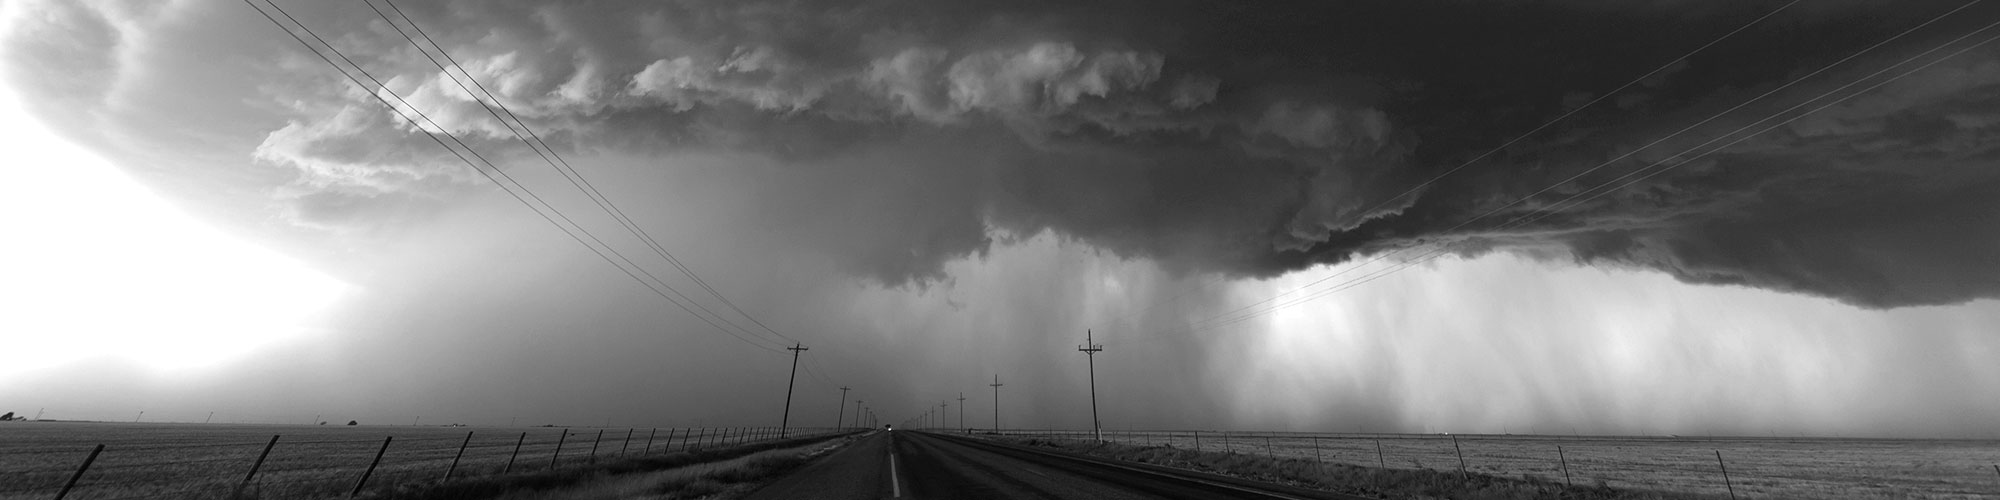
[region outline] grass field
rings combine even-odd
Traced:
[[[1739,498],[1914,498],[1933,499],[2000,498],[2000,441],[1988,440],[1952,440],[1570,436],[1456,435],[1457,450],[1462,450],[1467,472],[1506,477],[1534,477],[1560,483],[1564,481],[1563,458],[1567,459],[1570,481],[1579,486],[1600,485],[1616,488],[1717,495],[1725,498],[1731,487]],[[1198,436],[1201,450],[1295,458],[1369,467],[1458,471],[1460,461],[1451,435],[1420,435],[1176,432],[1107,432],[1104,439],[1124,444],[1195,449]],[[1726,486],[1715,453],[1720,453],[1731,482]],[[1058,437],[1088,439],[1086,432],[1057,432]],[[1021,431],[1017,435],[1050,435],[1044,432]]]
[[[440,481],[463,445],[464,453],[454,473],[456,477],[499,473],[513,459],[512,472],[547,470],[554,464],[570,466],[597,459],[744,443],[775,433],[741,429],[570,429],[566,437],[561,428],[484,428],[392,426],[317,426],[25,422],[0,425],[0,500],[52,498],[98,443],[106,446],[67,499],[110,499],[170,496],[181,498],[223,498],[239,485],[273,435],[281,435],[247,490],[262,498],[317,498],[344,495],[352,489],[388,437],[393,439],[366,484],[372,492],[415,481]],[[793,436],[826,430],[792,429]]]
[[[317,498],[343,495],[352,488],[388,436],[394,438],[368,483],[370,491],[411,482],[441,480],[462,443],[467,447],[456,472],[459,476],[492,474],[504,469],[521,441],[513,472],[549,470],[552,459],[568,466],[602,458],[746,441],[744,429],[687,431],[683,429],[570,429],[566,438],[560,428],[465,428],[397,426],[310,426],[23,422],[0,424],[0,500],[51,498],[98,443],[106,447],[68,499],[113,499],[168,495],[185,498],[222,498],[238,485],[272,435],[281,436],[248,490],[264,498]],[[1743,498],[2000,498],[2000,442],[1983,440],[1599,437],[1460,435],[1456,443],[1471,473],[1562,482],[1565,474],[1555,448],[1562,447],[1573,484],[1726,496],[1715,453],[1721,452],[1736,494]],[[1155,432],[1107,432],[1107,439],[1126,444],[1194,449],[1223,451],[1371,467],[1457,471],[1458,456],[1448,435]],[[1010,431],[1013,435],[1038,435],[1081,440],[1087,434]]]

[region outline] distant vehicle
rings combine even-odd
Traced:
[[[893,431],[893,425],[891,424],[885,424],[885,431]]]

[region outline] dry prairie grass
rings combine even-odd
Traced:
[[[583,472],[609,467],[674,466],[673,460],[715,459],[714,450],[699,450],[697,443],[714,444],[714,439],[684,439],[661,428],[648,451],[645,447],[649,429],[637,429],[628,448],[625,429],[605,429],[603,440],[597,443],[598,429],[572,429],[557,456],[558,428],[465,428],[394,426],[323,426],[152,424],[34,422],[0,425],[0,500],[49,499],[97,444],[107,445],[68,499],[176,498],[193,499],[229,499],[272,434],[283,435],[244,494],[256,498],[323,498],[343,495],[352,489],[386,437],[394,437],[380,465],[368,479],[366,491],[380,495],[397,494],[413,486],[438,484],[462,444],[467,446],[454,474],[454,483],[499,474],[513,456],[512,477],[544,476],[538,480],[557,482],[581,480]],[[528,433],[516,458],[514,449],[523,432]],[[743,442],[732,436],[730,449],[740,449]]]
[[[1193,453],[1195,435],[1190,432],[1120,433],[1105,436],[1116,443],[1098,446],[1081,433],[1044,434],[1017,439],[1095,454],[1240,475],[1266,474],[1289,481],[1370,488],[1386,493],[1457,498],[1547,498],[1539,492],[1560,491],[1569,498],[1727,498],[1730,487],[1742,498],[1970,499],[2000,496],[2000,479],[1990,465],[2000,459],[2000,442],[1977,440],[1810,439],[1522,436],[1459,436],[1457,451],[1448,435],[1324,435],[1273,433],[1200,433],[1202,454]],[[1550,490],[1566,483],[1556,447],[1562,445],[1574,489]],[[1471,484],[1458,486],[1458,450],[1462,450]],[[1718,450],[1725,458],[1731,485],[1725,486],[1715,455]],[[1301,467],[1302,473],[1276,474]],[[1614,491],[1633,496],[1602,496]],[[1313,472],[1314,464],[1326,464],[1320,472]],[[1506,496],[1515,489],[1526,496]]]

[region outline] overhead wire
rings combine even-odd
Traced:
[[[640,278],[639,274],[652,275],[636,265],[556,208],[546,202],[493,163],[408,102],[285,10],[270,0],[264,2],[335,55],[352,66],[354,70],[376,84],[372,89],[310,42],[251,0],[243,1],[353,83],[427,136],[462,162],[477,172],[575,241],[584,246],[600,258],[657,295],[696,316],[722,332],[756,348],[772,352],[776,349],[741,336],[699,315],[644,279]],[[612,254],[639,270],[637,274],[612,259]],[[464,149],[463,153],[438,137],[440,133]],[[469,154],[492,169],[491,174],[465,155]],[[404,105],[400,107],[381,96],[385,93]],[[585,236],[601,245],[602,249],[585,240]],[[520,194],[508,188],[509,183],[521,190]],[[409,114],[413,114],[422,119],[421,123]],[[430,123],[431,127],[427,129],[422,123]],[[556,219],[568,222],[568,227]],[[411,113],[403,112],[406,106]]]
[[[1586,109],[1690,58],[1733,36],[1742,32],[1799,3],[1802,0],[1792,0],[1661,65],[1628,81],[1621,85],[1559,115],[1503,143],[1413,186],[1358,213],[1365,216],[1477,163]],[[1333,279],[1359,268],[1391,257],[1393,253],[1384,253],[1356,265],[1344,268],[1294,289],[1286,291],[1260,301],[1222,313],[1218,316],[1235,314],[1279,299]],[[1148,310],[1155,306],[1148,306],[1140,310],[1112,319],[1115,322]],[[1173,296],[1175,300],[1187,292]]]
[[[611,200],[553,148],[508,106],[488,89],[391,0],[381,0],[418,34],[413,38],[369,0],[361,0],[449,78],[484,108],[491,115],[595,204],[651,250],[705,291],[743,318],[774,336],[792,342],[796,340],[770,327],[741,308],[669,251]],[[448,70],[445,65],[432,56],[416,38],[421,38],[480,91],[476,94]],[[753,332],[727,320],[696,301],[689,299],[698,308],[747,333]],[[494,105],[506,113],[506,119],[494,110]]]
[[[1532,223],[1560,211],[1591,201],[1728,148],[1807,115],[1812,114],[1887,84],[1978,47],[1994,40],[1988,40],[1969,46],[1866,88],[1854,94],[1833,101],[1803,113],[1799,116],[1756,131],[1697,156],[1689,158],[1650,172],[1638,178],[1601,191],[1605,187],[1665,164],[1665,160],[1632,171],[1597,186],[1575,193],[1551,205],[1517,217],[1507,222],[1503,227],[1516,227]],[[1802,102],[1771,116],[1757,121],[1698,146],[1704,146],[1717,140],[1734,135],[1783,114],[1795,110],[1834,92],[1840,91],[1882,74],[1979,33],[2000,26],[2000,22],[1996,22],[1966,34],[1896,64],[1882,69],[1835,89],[1812,100]],[[1580,200],[1576,198],[1592,192],[1599,194]]]
[[[1574,194],[1556,204],[1561,204],[1672,160],[1680,158],[1718,140],[1736,135],[1759,124],[1791,112],[1955,44],[1981,32],[2000,26],[1999,21],[1974,30],[1863,77],[1722,135],[1595,187]],[[1726,149],[1758,135],[1861,95],[1976,48],[2000,39],[1996,36],[1966,47],[1860,90],[1732,141],[1716,148],[1673,164],[1599,193],[1583,200],[1563,206],[1565,208],[1593,200],[1691,162]],[[1381,270],[1371,272],[1294,300],[1249,313],[1231,317],[1217,316],[1195,322],[1188,329],[1196,331],[1211,329],[1238,323],[1361,285],[1399,271],[1434,260],[1449,252],[1449,248],[1441,245],[1424,254]],[[1928,25],[1980,1],[1975,0],[1834,63],[1839,64]],[[1527,224],[1557,212],[1547,211],[1531,219],[1516,218],[1494,228],[1500,230]],[[1446,230],[1446,233],[1497,213],[1498,208]],[[1373,262],[1415,247],[1405,247],[1368,261]],[[1502,207],[1506,208],[1548,190],[1544,189]],[[1768,92],[1750,101],[1754,101],[1772,94]],[[1724,112],[1735,111],[1741,105]],[[1347,270],[1357,269],[1362,266],[1354,266]],[[1528,216],[1544,210],[1539,209]]]
[[[506,111],[512,122],[503,117],[461,81],[420,43],[385,13],[368,0],[363,0],[375,13],[404,38],[455,84],[507,129],[513,135],[554,169],[602,210],[613,218],[627,231],[648,245],[650,249],[674,265],[683,273],[695,278],[698,285],[705,285],[676,259],[660,247],[620,210],[599,192],[578,172],[565,161],[558,165],[559,153],[551,148],[508,107],[495,97],[412,20],[391,2],[384,1],[437,51],[448,60],[489,99]],[[701,311],[697,314],[706,313],[728,327],[752,336],[763,336],[756,332],[736,324],[668,284],[661,282],[663,287]],[[530,136],[521,135],[524,129]]]
[[[1416,185],[1361,212],[1364,216],[1474,164],[1587,108],[1678,64],[1711,47],[1799,3],[1802,0],[1793,0],[1708,42],[1585,103],[1567,111],[1552,119],[1504,143]]]

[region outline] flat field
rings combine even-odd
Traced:
[[[1457,471],[1461,453],[1468,472],[1511,477],[1531,476],[1565,482],[1564,461],[1573,484],[1714,495],[1726,499],[1732,487],[1737,498],[1817,498],[1946,499],[2000,498],[2000,441],[1993,440],[1583,436],[1510,435],[1463,435],[1455,436],[1396,434],[1330,434],[1192,431],[1107,432],[1105,439],[1127,444],[1195,448],[1197,436],[1202,450],[1312,459],[1362,466]],[[1082,440],[1087,432],[1057,433]],[[1046,432],[1022,431],[1008,434],[1037,435]],[[1730,484],[1722,479],[1725,465]]]
[[[353,489],[379,451],[383,457],[367,481],[369,491],[407,482],[442,480],[463,444],[464,452],[454,472],[457,477],[497,473],[511,466],[513,471],[545,470],[557,463],[574,464],[611,456],[676,451],[691,446],[746,442],[756,430],[720,429],[574,428],[528,428],[380,426],[332,426],[45,422],[12,422],[0,424],[0,500],[52,498],[99,443],[105,446],[67,499],[155,498],[166,494],[178,498],[223,498],[241,484],[273,435],[280,436],[246,490],[265,498],[315,498],[343,496]]]

